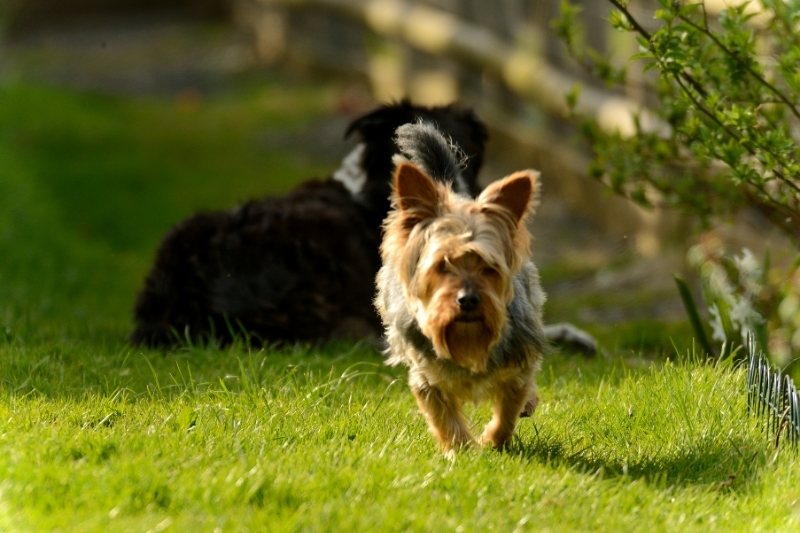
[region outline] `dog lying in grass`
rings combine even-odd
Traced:
[[[198,213],[175,225],[162,240],[153,265],[135,302],[132,344],[166,348],[186,341],[226,344],[238,336],[259,344],[375,339],[381,335],[381,324],[373,306],[373,281],[380,266],[381,223],[389,211],[394,156],[401,155],[413,160],[426,157],[426,147],[394,133],[402,125],[419,123],[434,124],[457,156],[458,172],[439,172],[453,191],[473,198],[480,190],[477,177],[483,162],[488,130],[472,111],[455,105],[424,107],[406,101],[382,106],[350,123],[344,136],[356,136],[360,141],[329,178],[304,182],[285,196],[252,200],[229,210]],[[592,354],[595,340],[571,325],[547,326],[545,335],[558,343]]]
[[[377,338],[381,327],[372,305],[374,276],[380,265],[378,251],[382,221],[388,211],[393,156],[400,152],[393,134],[400,125],[422,121],[435,123],[462,150],[464,167],[458,181],[449,185],[463,194],[473,195],[478,192],[477,176],[483,160],[487,131],[472,111],[453,105],[424,108],[405,101],[377,108],[349,125],[345,136],[358,136],[359,143],[330,178],[305,182],[285,196],[253,200],[226,211],[199,213],[177,224],[164,238],[135,305],[132,343],[149,346],[168,346],[187,341],[227,343],[239,334],[254,343],[315,342],[337,339]]]

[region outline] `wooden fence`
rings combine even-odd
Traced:
[[[498,91],[506,91],[524,101],[530,101],[546,113],[562,117],[566,110],[565,94],[578,82],[583,84],[582,102],[585,109],[602,117],[610,105],[640,108],[641,84],[634,82],[620,93],[612,93],[586,76],[566,55],[550,27],[552,21],[558,14],[559,0],[431,0],[426,2],[406,0],[236,0],[237,19],[252,29],[261,57],[268,61],[286,58],[336,70],[361,72],[369,77],[377,98],[382,99],[410,96],[423,101],[437,102],[467,95],[474,100],[495,96]],[[626,57],[636,50],[633,40],[610,30],[606,21],[609,3],[586,1],[581,12],[590,45],[602,53],[614,50]]]
[[[363,76],[377,101],[392,100],[407,96],[421,103],[438,103],[462,100],[476,107],[497,134],[520,142],[529,155],[527,163],[542,170],[544,176],[559,176],[545,186],[573,206],[614,231],[635,236],[638,250],[648,255],[657,252],[665,228],[664,217],[615,198],[597,202],[601,186],[586,178],[588,155],[575,147],[573,126],[565,118],[567,114],[566,95],[577,83],[581,85],[580,111],[595,117],[604,128],[633,132],[633,113],[642,113],[644,122],[654,128],[665,128],[647,112],[642,85],[634,73],[630,86],[614,92],[590,77],[569,57],[551,27],[552,20],[559,15],[559,0],[234,0],[234,19],[251,30],[260,57],[266,62],[285,62]],[[613,53],[623,61],[637,50],[633,38],[616,32],[608,25],[609,2],[583,0],[581,18],[590,45],[602,53]]]

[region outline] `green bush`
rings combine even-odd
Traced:
[[[615,29],[635,35],[640,50],[628,64],[618,67],[607,56],[585,46],[576,16],[579,9],[565,0],[556,27],[573,56],[613,86],[625,86],[628,75],[627,67],[639,64],[656,75],[649,77],[647,89],[659,102],[651,107],[665,127],[648,129],[644,120],[635,120],[635,136],[605,131],[592,121],[583,121],[583,131],[595,154],[591,173],[619,193],[643,205],[665,205],[679,207],[707,222],[747,206],[758,211],[800,245],[800,106],[800,70],[800,33],[796,28],[800,5],[798,1],[764,0],[733,5],[716,16],[709,14],[702,2],[659,1],[660,8],[652,12],[652,20],[634,16],[626,1],[613,0],[610,21]]]
[[[704,2],[658,0],[659,8],[648,12],[640,6],[634,11],[627,0],[610,0],[610,23],[616,30],[635,36],[640,51],[621,65],[602,53],[587,46],[578,18],[579,8],[563,0],[560,18],[553,24],[573,57],[612,87],[630,87],[629,77],[636,67],[645,73],[645,92],[653,101],[634,120],[634,133],[605,130],[594,120],[578,116],[582,134],[594,153],[590,174],[618,193],[642,205],[678,207],[704,224],[716,222],[745,208],[756,211],[790,238],[796,259],[787,271],[769,271],[769,261],[761,261],[765,268],[742,267],[759,264],[746,249],[739,257],[731,257],[720,245],[701,240],[690,252],[690,263],[700,271],[714,340],[721,341],[729,350],[742,343],[747,332],[754,331],[761,347],[783,365],[800,355],[800,282],[800,148],[800,32],[796,31],[800,13],[800,1],[768,0],[733,3],[716,15],[708,12]],[[695,313],[691,313],[699,339],[704,339]],[[578,91],[567,96],[574,110]]]

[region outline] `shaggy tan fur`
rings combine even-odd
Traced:
[[[538,175],[532,171],[519,171],[490,185],[476,200],[464,198],[428,176],[412,163],[400,163],[395,171],[393,187],[393,209],[387,218],[381,251],[383,264],[377,280],[379,292],[375,302],[384,323],[389,344],[390,364],[408,364],[410,385],[419,406],[443,451],[448,454],[473,440],[461,410],[464,402],[492,399],[493,417],[480,438],[481,443],[501,448],[509,444],[518,416],[531,413],[536,403],[535,373],[545,344],[541,321],[541,309],[544,299],[530,255],[530,238],[525,223],[538,199]]]

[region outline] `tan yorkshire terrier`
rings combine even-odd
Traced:
[[[384,324],[388,345],[388,365],[404,364],[409,367],[409,384],[418,404],[443,452],[450,457],[460,448],[474,442],[461,408],[466,401],[492,400],[493,414],[478,443],[500,449],[509,445],[518,417],[531,415],[538,401],[535,378],[546,343],[541,315],[545,297],[540,286],[538,272],[531,260],[530,237],[525,225],[538,199],[538,173],[528,170],[516,172],[488,186],[475,200],[455,193],[447,183],[458,180],[459,162],[452,146],[430,125],[403,125],[397,136],[425,147],[409,160],[397,161],[393,180],[392,209],[384,224],[384,236],[381,248],[383,265],[377,277],[376,306]]]

